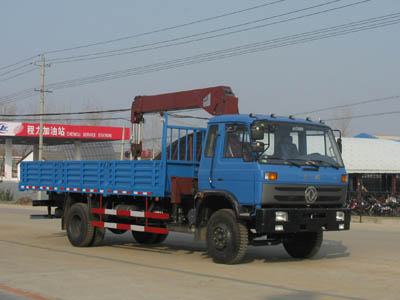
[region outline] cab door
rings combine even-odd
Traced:
[[[219,144],[220,140],[221,133],[219,131],[219,124],[212,124],[208,126],[206,142],[200,163],[198,175],[198,182],[200,190],[212,190],[216,188],[213,184],[214,177],[213,175],[215,158],[216,156],[217,144]]]
[[[238,200],[241,205],[254,205],[255,176],[257,166],[250,148],[250,141],[248,127],[244,124],[230,123],[232,124],[221,124],[221,131],[223,131],[219,139],[219,151],[215,151],[214,155],[213,170],[213,178],[212,182],[216,190],[224,191],[230,193]]]

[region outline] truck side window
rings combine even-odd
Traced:
[[[246,145],[249,145],[249,137],[246,126],[228,125],[226,127],[226,136],[224,156],[226,158],[241,158],[244,150],[248,150]]]
[[[218,127],[218,125],[211,125],[209,129],[206,143],[204,156],[207,157],[213,157],[214,155],[216,142]]]

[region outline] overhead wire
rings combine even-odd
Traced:
[[[369,117],[375,117],[385,115],[400,114],[400,110],[397,111],[383,112],[367,114],[351,116],[342,117],[327,119],[323,121],[325,121],[330,122],[328,121],[344,120],[349,119],[353,119]]]
[[[376,113],[357,115],[342,117],[332,118],[323,120],[327,122],[338,120],[353,119],[369,117],[375,117],[385,115],[400,114],[400,110],[395,111],[381,112]],[[77,119],[70,118],[44,119],[44,121],[90,121],[113,120],[122,120],[129,121],[129,119],[122,117],[104,117],[100,118],[90,118],[92,119],[85,118],[81,119],[77,118]],[[203,120],[208,120],[211,118],[206,118],[187,115],[174,115],[170,114],[175,118],[182,118],[187,119],[187,118]],[[15,120],[20,119],[26,121],[36,121],[40,119],[34,119],[20,118],[24,115],[0,115],[5,117],[12,118]],[[63,113],[59,115],[70,115],[75,113]],[[43,114],[44,117],[49,114]],[[101,113],[100,111],[96,113]]]
[[[58,121],[56,122],[63,121],[89,121],[87,122],[94,121],[100,121],[119,120],[130,121],[129,119],[121,117],[105,117],[103,118],[89,118],[91,119],[85,118],[59,118],[55,119],[49,118],[45,119],[44,117],[43,122],[54,121]],[[39,118],[35,118],[9,117],[8,121],[9,120],[14,120],[12,121],[19,120],[27,122],[39,121],[40,120]]]
[[[397,99],[400,99],[400,95],[395,95],[393,96],[389,96],[365,100],[353,103],[340,105],[332,106],[315,110],[304,112],[292,114],[293,116],[300,115],[311,114],[324,111],[350,107],[359,105],[379,102]]]
[[[31,69],[30,69],[23,72],[18,73],[12,76],[2,79],[0,79],[0,82],[4,82],[21,76],[34,71],[38,69],[36,67]]]
[[[37,57],[39,55],[36,55],[29,57],[16,62],[2,67],[0,67],[0,70],[6,69],[17,65],[24,62],[31,60]]]
[[[105,51],[82,55],[72,56],[52,59],[48,60],[54,63],[69,63],[73,62],[93,60],[129,54],[154,50],[201,41],[221,37],[253,30],[297,20],[346,8],[362,4],[372,0],[364,0],[329,9],[291,18],[270,23],[260,25],[247,28],[205,37],[170,44],[147,48],[146,47],[169,43],[218,32],[224,31],[235,28],[246,26],[251,24],[258,23],[277,18],[329,5],[339,2],[344,0],[334,0],[296,10],[252,21],[203,32],[166,40],[150,43],[140,45],[131,47]],[[138,49],[140,48],[144,48],[146,49]]]
[[[11,73],[26,67],[32,65],[32,63],[28,63],[30,64],[25,64],[21,66],[15,68],[11,70],[5,71],[7,72],[0,73],[0,76],[3,76]]]
[[[396,20],[386,20],[387,16],[383,16],[384,22],[378,23],[379,19],[375,18],[371,18],[376,23],[354,28],[350,28],[359,25],[365,24],[371,20],[363,20],[358,23],[354,22],[313,31],[255,43],[247,44],[242,46],[225,49],[217,51],[209,52],[187,57],[139,67],[132,68],[85,77],[64,81],[48,85],[48,87],[55,88],[63,88],[109,80],[141,74],[183,66],[206,61],[211,61],[224,58],[267,50],[307,42],[355,32],[387,26],[400,23],[400,13],[396,13]],[[318,35],[326,33],[325,35]],[[335,32],[329,32],[333,30]]]
[[[33,114],[20,114],[16,115],[10,114],[0,114],[0,117],[22,117],[31,116],[29,117],[36,116],[53,116],[72,115],[92,114],[105,113],[117,113],[129,111],[132,109],[128,108],[125,108],[127,109],[119,109],[105,110],[91,111],[71,112],[66,112],[60,113],[62,112],[53,113]]]
[[[44,52],[44,54],[51,54],[80,49],[101,45],[117,42],[119,41],[131,39],[139,37],[163,32],[180,28],[192,25],[210,21],[246,12],[264,7],[269,6],[283,2],[287,0],[277,0],[275,1],[269,2],[239,10],[234,11],[227,13],[222,14],[215,16],[197,20],[177,25],[167,27],[141,33],[119,38],[103,41],[92,43],[87,44],[79,46],[71,47],[60,49],[53,50]]]
[[[73,87],[87,84],[110,80],[164,70],[210,61],[267,50],[294,45],[337,36],[398,24],[400,21],[400,12],[387,15],[361,20],[302,33],[244,45],[196,55],[178,59],[166,61],[154,64],[137,67],[85,77],[54,83],[46,86],[52,88],[57,89]],[[0,101],[17,101],[32,96],[26,90],[19,94],[13,94],[0,98]]]
[[[3,104],[5,103],[17,101],[26,99],[32,96],[37,93],[34,90],[34,88],[28,88],[30,89],[26,89],[18,91],[3,97],[0,97],[0,103]]]

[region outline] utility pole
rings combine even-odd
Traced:
[[[39,134],[38,161],[42,161],[43,151],[43,123],[44,103],[44,93],[49,93],[52,91],[46,90],[45,89],[45,68],[52,66],[49,64],[45,65],[45,57],[43,53],[41,56],[41,88],[39,89],[35,89],[35,91],[39,91],[40,93],[40,121]],[[38,200],[41,200],[41,192],[39,192],[38,195]],[[37,65],[39,64],[34,64]]]

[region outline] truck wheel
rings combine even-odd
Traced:
[[[240,262],[244,257],[246,253],[248,244],[248,231],[245,225],[239,222],[238,221],[233,211],[229,209],[220,209],[212,215],[208,223],[206,237],[208,254],[212,257],[214,262],[226,264],[235,264]]]
[[[94,235],[93,239],[90,244],[90,246],[96,247],[94,246],[99,246],[103,240],[105,235],[106,228],[100,227],[94,227]],[[99,216],[94,214],[92,214],[92,219],[98,221],[100,220]]]
[[[105,228],[97,227],[95,227],[94,230],[94,236],[92,242],[91,241],[90,246],[99,246],[103,240],[105,235]]]
[[[82,203],[76,203],[70,207],[67,216],[66,221],[66,225],[68,238],[70,242],[73,246],[80,247],[88,247],[93,240],[94,236],[94,228],[91,223],[89,216],[89,213],[87,205]]]
[[[303,232],[294,234],[294,236],[287,241],[282,243],[288,254],[294,258],[304,259],[313,257],[319,250],[321,246],[323,239],[323,234],[322,230],[317,232]]]
[[[162,234],[150,233],[146,232],[132,231],[132,234],[136,241],[141,244],[159,244],[163,242],[167,237],[167,234]]]

